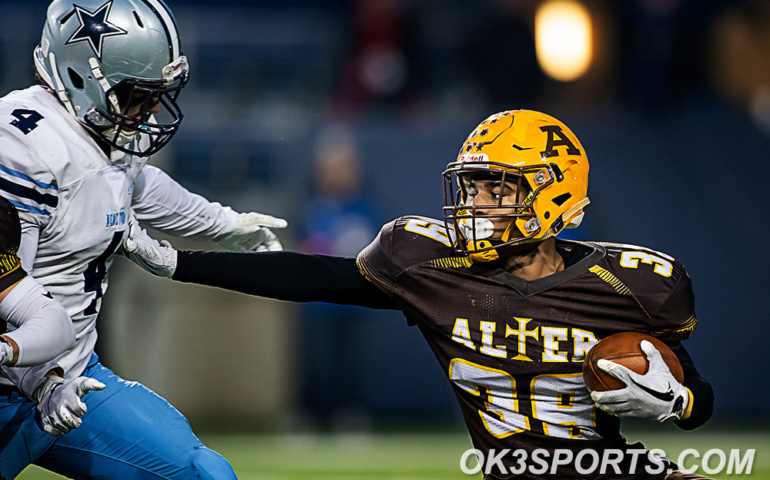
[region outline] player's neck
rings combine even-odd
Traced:
[[[528,281],[536,280],[558,272],[565,268],[564,259],[557,253],[555,238],[552,237],[541,242],[509,247],[504,250],[502,257],[506,270],[514,275]]]

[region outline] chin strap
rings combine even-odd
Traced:
[[[509,242],[513,232],[518,231],[514,220],[509,223],[502,235],[500,239],[488,238],[481,240],[468,240],[467,243],[470,258],[479,262],[490,262],[499,259],[499,252],[494,248],[489,248]],[[554,236],[564,228],[577,228],[582,221],[584,214],[582,213],[576,214],[591,202],[585,197],[563,213],[559,220],[553,223],[550,229],[541,236],[536,238],[525,238],[516,244],[522,244],[542,241]],[[493,230],[491,223],[486,219],[474,219],[471,220],[477,229],[482,225],[486,228],[486,224],[479,222],[479,220],[483,220],[491,225],[486,230]],[[565,227],[557,227],[564,224],[564,219],[573,217]],[[529,220],[535,220],[539,226],[537,216]],[[469,230],[468,225],[461,224],[461,228],[464,227]],[[490,249],[482,252],[475,252],[483,249]]]
[[[54,52],[49,52],[49,62],[51,66],[51,70],[53,75],[53,82],[50,82],[50,78],[48,83],[55,83],[54,87],[58,97],[69,113],[76,118],[76,113],[67,95],[62,81],[59,75]]]
[[[563,219],[570,218],[569,223],[563,228],[577,228],[581,224],[584,214],[583,212],[579,214],[573,218],[571,218],[574,215],[590,203],[589,197],[585,197],[564,213],[561,218]]]
[[[102,88],[113,108],[115,112],[120,112],[121,110],[114,92],[108,93],[111,87],[102,72],[98,62],[94,57],[89,58],[89,63],[92,73]]]
[[[557,225],[564,225],[564,218],[570,218],[591,202],[587,197],[585,197],[564,213],[558,220],[554,222],[549,230],[542,236],[536,239],[537,241],[541,241],[556,235],[564,229],[569,228],[577,228],[581,223],[584,216],[582,212],[577,215],[569,221],[566,226],[560,227]]]
[[[502,240],[498,239],[486,239],[474,242],[470,240],[468,242],[469,257],[474,261],[481,262],[491,262],[499,259],[499,254],[496,249],[493,248],[479,252],[474,252],[477,250],[487,249],[496,245],[503,244]]]
[[[102,88],[114,112],[120,113],[121,109],[115,93],[110,91],[111,87],[109,83],[106,79],[102,71],[96,58],[90,57],[89,63],[93,75]],[[106,138],[110,138],[119,147],[124,147],[134,141],[139,139],[139,135],[137,131],[126,131],[124,128],[114,125],[99,134]],[[121,152],[117,157],[122,157],[125,155]]]
[[[512,232],[515,228],[513,220],[506,228],[500,239],[490,238],[486,238],[482,240],[468,240],[467,247],[469,252],[471,252],[469,256],[472,260],[480,262],[491,262],[499,259],[499,252],[495,249],[490,247],[503,244],[509,241]],[[491,223],[488,219],[479,219],[489,223],[490,226],[489,230],[490,236],[494,229]],[[481,250],[483,249],[489,249],[482,252],[474,252],[477,250]]]
[[[515,221],[511,221],[503,233],[501,238],[502,242],[508,242],[510,239],[511,233],[515,227],[514,225]]]

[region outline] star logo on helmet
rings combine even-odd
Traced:
[[[68,40],[65,44],[70,44],[82,41],[87,41],[90,45],[99,60],[101,60],[102,50],[104,39],[106,37],[127,34],[128,32],[107,20],[113,1],[110,0],[93,12],[91,12],[75,4],[75,12],[80,23],[79,27]]]

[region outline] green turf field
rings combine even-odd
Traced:
[[[471,445],[466,433],[443,434],[386,433],[382,434],[327,435],[201,435],[202,440],[230,460],[241,480],[288,480],[305,479],[328,480],[456,480],[481,479],[481,474],[471,476],[463,474],[459,466],[459,460],[463,452]],[[642,441],[650,448],[661,448],[675,461],[682,449],[693,448],[703,453],[713,448],[732,449],[756,449],[752,473],[748,475],[714,475],[717,479],[731,478],[770,479],[770,434],[760,431],[744,433],[735,430],[725,431],[710,429],[704,433],[686,433],[666,428],[651,433],[647,431],[625,431],[629,439]],[[24,480],[50,480],[63,478],[34,467],[30,467],[17,478]]]

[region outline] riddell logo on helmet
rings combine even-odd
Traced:
[[[460,157],[460,162],[464,163],[469,162],[489,162],[488,155],[486,154],[465,154]]]

